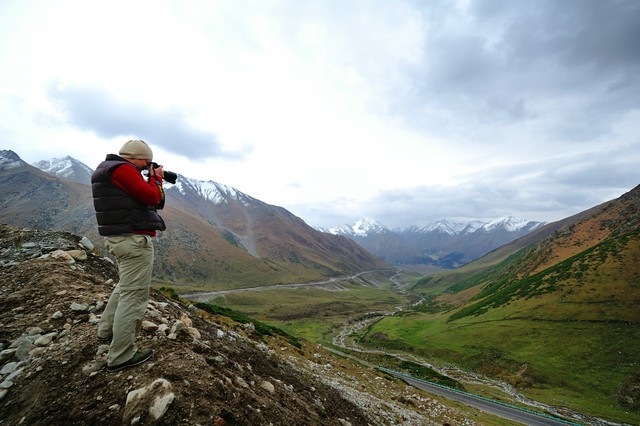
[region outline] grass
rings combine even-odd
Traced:
[[[419,314],[387,317],[370,328],[361,343],[370,346],[406,350],[444,364],[452,363],[468,370],[477,371],[508,382],[517,387],[528,397],[556,406],[566,406],[583,413],[634,424],[640,423],[640,413],[626,410],[616,397],[620,385],[638,372],[640,355],[640,328],[639,324],[570,322],[564,323],[525,319],[506,320],[486,315],[481,318],[467,318],[451,323],[444,314]]]
[[[262,337],[279,335],[284,337],[294,346],[301,347],[301,344],[298,338],[278,328],[254,319],[250,318],[239,312],[223,307],[209,303],[198,302],[193,305],[212,315],[219,315],[227,317],[239,323],[244,324],[253,323],[257,335]],[[166,296],[172,299],[182,302],[183,301],[175,290],[170,287],[161,287],[159,290]]]
[[[333,334],[348,318],[372,311],[389,312],[395,310],[397,306],[407,304],[408,299],[394,291],[389,283],[380,283],[374,286],[364,286],[358,282],[337,282],[329,290],[318,287],[304,287],[296,289],[284,289],[234,293],[215,298],[211,302],[234,310],[263,321],[275,324],[290,333],[317,343],[330,343]]]

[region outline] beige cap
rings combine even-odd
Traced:
[[[152,151],[146,142],[139,140],[128,140],[122,147],[119,152],[119,156],[134,159],[142,159],[151,160],[153,159],[153,155]]]

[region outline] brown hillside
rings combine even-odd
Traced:
[[[477,315],[518,300],[527,316],[532,315],[541,319],[627,320],[636,321],[640,318],[633,314],[640,299],[640,291],[637,285],[640,278],[640,185],[617,199],[592,209],[579,220],[572,222],[525,248],[493,269],[491,274],[470,278],[467,285],[459,285],[460,292],[441,301],[472,302],[451,317],[458,318],[470,315]],[[470,299],[460,300],[463,293]]]

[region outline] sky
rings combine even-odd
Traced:
[[[155,161],[186,177],[229,185],[261,201],[286,208],[312,226],[323,227],[350,224],[363,217],[374,218],[389,227],[423,226],[444,218],[457,221],[486,220],[506,216],[549,222],[562,219],[624,194],[640,183],[640,2],[635,0],[486,0],[430,1],[376,0],[202,0],[180,1],[0,0],[0,149],[11,149],[28,163],[70,155],[92,168],[129,139],[143,139],[152,146]]]

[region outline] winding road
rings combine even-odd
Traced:
[[[326,280],[306,283],[283,284],[279,284],[267,286],[253,287],[204,292],[186,293],[179,295],[181,297],[195,301],[208,301],[218,296],[237,293],[254,291],[267,291],[281,289],[293,289],[305,287],[319,286],[336,283],[342,281],[346,281],[355,279],[365,274],[373,273],[379,271],[364,271],[350,276],[334,277]]]

